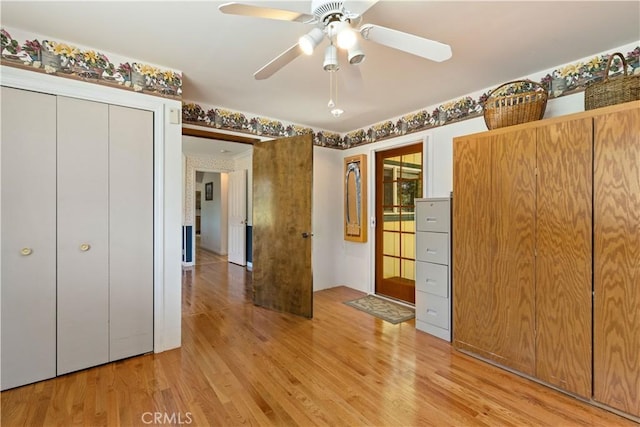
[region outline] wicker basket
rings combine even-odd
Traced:
[[[624,57],[621,53],[617,52],[609,56],[605,71],[605,76],[603,80],[592,84],[585,89],[585,110],[589,110],[602,107],[636,100],[640,100],[640,75],[627,75],[627,65]],[[624,75],[609,79],[609,71],[614,56],[619,56],[622,61]]]
[[[489,130],[500,128],[542,119],[545,111],[548,97],[547,88],[540,83],[529,80],[518,80],[516,81],[508,82],[491,91],[483,105],[484,111],[484,117],[486,125]],[[525,86],[528,90],[518,93],[508,93],[511,92],[517,92],[517,88]]]

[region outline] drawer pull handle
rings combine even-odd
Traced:
[[[84,252],[88,251],[91,247],[89,244],[83,244],[80,246],[80,250]]]
[[[426,221],[429,222],[436,222],[437,220],[437,218],[435,217],[426,217]]]
[[[436,311],[432,309],[427,309],[427,314],[433,316],[437,316],[437,311]]]
[[[436,280],[427,278],[426,281],[426,283],[437,283],[437,281]]]
[[[20,252],[21,252],[21,255],[26,256],[30,255],[32,253],[32,249],[30,248],[24,247],[26,248],[22,248]]]
[[[426,251],[427,253],[432,254],[436,254],[437,252],[437,250],[435,250],[427,248]]]

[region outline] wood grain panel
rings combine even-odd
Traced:
[[[311,135],[305,135],[254,144],[253,159],[253,271],[254,301],[257,305],[306,317],[311,318],[313,295],[311,263],[311,210],[313,167],[313,148]],[[307,238],[303,237],[303,233],[310,234]]]
[[[536,351],[536,377],[584,397],[591,396],[591,363],[592,305],[591,301],[592,253],[592,127],[590,118],[553,124],[538,128],[538,156],[536,298],[537,328]]]
[[[458,348],[474,348],[484,350],[493,348],[490,341],[493,337],[493,302],[490,266],[491,252],[491,220],[493,213],[491,202],[491,139],[485,136],[454,138],[453,197],[453,250],[452,254],[453,278],[453,333],[454,345]],[[499,356],[493,358],[497,361],[501,361]]]
[[[487,337],[491,352],[500,356],[504,365],[532,375],[535,369],[535,338],[534,334],[535,320],[534,246],[535,242],[535,177],[536,145],[535,130],[527,129],[493,136],[491,141],[492,147],[492,225],[493,253],[491,259],[491,277],[489,294],[492,298],[491,334]]]
[[[640,417],[640,107],[629,111],[599,116],[594,119],[595,139],[594,222],[594,398],[601,402]]]

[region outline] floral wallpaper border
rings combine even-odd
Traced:
[[[83,50],[72,45],[46,40],[26,40],[22,43],[12,37],[6,29],[0,28],[1,64],[52,74],[63,77],[80,79],[99,84],[105,84],[174,99],[182,99],[182,74],[171,70],[164,70],[150,65],[134,62],[111,63],[105,54],[91,49]],[[198,104],[183,102],[183,121],[187,123],[275,138],[313,133],[314,144],[339,149],[345,149],[477,117],[483,115],[483,104],[492,92],[488,91],[476,98],[466,96],[440,105],[430,112],[426,109],[416,111],[395,119],[377,123],[365,129],[358,129],[342,135],[324,130],[318,130],[294,124],[285,125],[281,121],[257,116],[248,119],[245,114],[221,108],[211,108],[206,110]],[[594,56],[590,59],[565,65],[547,74],[537,82],[549,91],[550,99],[581,92],[589,85],[603,80],[607,62],[613,53]],[[640,74],[640,45],[625,54],[628,74]],[[623,74],[622,61],[615,55],[610,68],[610,78]],[[516,90],[528,91],[527,86],[522,86]]]
[[[183,101],[182,116],[184,123],[192,124],[262,136],[278,138],[283,137],[309,134],[313,134],[315,145],[332,147],[337,148],[341,146],[342,138],[340,134],[324,130],[316,131],[311,128],[293,124],[287,125],[277,120],[261,117],[253,117],[249,119],[245,114],[221,108],[210,108],[205,111],[206,107],[193,103],[188,103]]]
[[[483,115],[483,104],[493,91],[489,90],[475,99],[469,95],[440,105],[431,111],[425,109],[407,114],[395,120],[389,120],[375,124],[366,129],[358,129],[342,135],[322,130],[316,131],[310,128],[296,125],[284,125],[281,121],[260,117],[247,118],[245,114],[220,108],[213,108],[206,110],[198,104],[183,102],[183,121],[187,123],[271,137],[284,137],[312,133],[314,137],[314,144],[339,149],[345,149],[465,120]],[[549,91],[549,99],[565,96],[583,91],[589,85],[603,80],[607,62],[613,53],[594,56],[589,61],[572,63],[553,70],[533,85],[517,85],[505,89],[509,93],[532,90],[532,86],[541,85]],[[640,45],[626,54],[627,74],[640,74]],[[616,55],[611,64],[609,76],[614,77],[623,74],[622,62]]]
[[[27,40],[22,43],[12,37],[6,29],[0,27],[1,51],[2,64],[37,71],[41,71],[63,77],[77,78],[94,83],[105,84],[163,97],[181,100],[182,90],[182,74],[171,70],[165,70],[145,64],[135,62],[131,63],[127,62],[117,64],[111,63],[105,54],[94,50],[82,50],[72,45],[49,40]]]

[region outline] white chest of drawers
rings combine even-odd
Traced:
[[[425,198],[416,200],[416,266],[415,281],[416,295],[415,299],[416,319],[416,328],[445,340],[451,342],[451,302],[450,233],[450,212],[451,202],[450,198]]]

